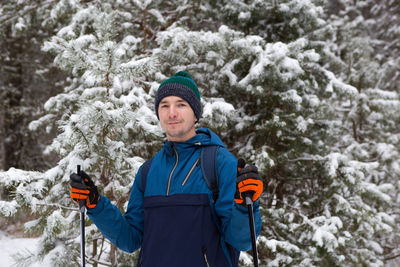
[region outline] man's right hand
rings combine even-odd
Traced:
[[[70,194],[71,198],[79,205],[79,200],[85,200],[85,206],[90,209],[96,206],[99,199],[99,194],[97,188],[94,183],[92,179],[84,171],[80,171],[79,174],[73,173],[70,176],[71,193]]]

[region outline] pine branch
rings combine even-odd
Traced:
[[[83,132],[77,127],[75,127],[77,130],[81,135],[84,139],[88,147],[90,147],[90,143]]]
[[[293,159],[289,159],[286,161],[290,162],[305,161],[317,161],[317,160],[319,161],[326,160],[326,159],[317,155],[316,156],[310,157],[301,157]]]
[[[102,237],[102,241],[99,254],[97,258],[101,258],[101,256],[103,252],[103,250],[105,239],[106,238]]]
[[[74,208],[65,206],[58,204],[41,203],[37,203],[37,205],[42,206],[46,206],[55,207],[68,210],[79,211],[79,208]]]
[[[19,11],[13,14],[10,14],[10,16],[3,18],[5,19],[0,20],[0,25],[3,25],[13,19],[18,17],[22,17],[28,13],[32,11],[36,10],[41,7],[45,7],[52,4],[58,2],[55,0],[51,0],[44,3],[40,6],[41,5],[35,6],[31,6],[31,7],[24,10],[20,11],[20,8],[16,8],[13,10],[17,10]]]
[[[400,254],[398,254],[396,255],[385,258],[384,257],[384,261],[387,261],[392,260],[396,258],[400,257]]]
[[[111,263],[102,261],[93,257],[86,257],[87,263],[94,265],[93,264],[95,263],[100,264],[105,266],[109,266],[112,267],[113,265]]]

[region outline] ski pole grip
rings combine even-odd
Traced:
[[[255,192],[246,192],[241,195],[244,196],[246,205],[253,205],[253,201],[252,200],[254,193]]]

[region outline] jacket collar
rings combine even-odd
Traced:
[[[189,140],[182,142],[173,142],[166,140],[164,142],[164,148],[168,153],[172,153],[172,145],[179,153],[179,151],[184,150],[189,148],[205,146],[211,145],[215,145],[225,147],[225,146],[221,139],[214,133],[209,129],[207,128],[200,128],[196,130],[196,135],[189,139]]]

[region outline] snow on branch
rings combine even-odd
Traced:
[[[28,183],[36,181],[38,181],[43,178],[43,174],[39,172],[33,171],[28,171],[12,168],[11,167],[8,171],[4,171],[0,172],[0,184],[2,184],[6,187],[13,186],[17,185],[21,183]]]
[[[16,213],[19,206],[17,202],[14,200],[10,201],[12,202],[4,201],[0,201],[0,214],[6,217],[10,217],[14,215]]]

